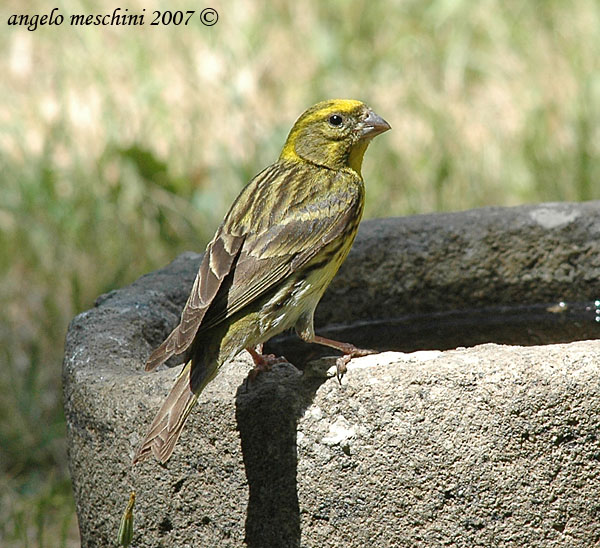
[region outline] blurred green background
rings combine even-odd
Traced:
[[[303,1],[177,2],[179,10],[214,7],[221,17],[214,27],[204,27],[195,15],[187,26],[151,27],[152,9],[169,9],[166,3],[123,0],[117,4],[70,0],[20,2],[3,0],[0,13],[0,310],[0,546],[78,546],[77,530],[66,462],[65,428],[61,400],[61,362],[66,325],[75,314],[92,306],[96,297],[168,262],[183,250],[201,251],[239,190],[258,170],[274,160],[296,116],[317,100],[336,97],[363,99],[392,124],[393,131],[378,139],[367,154],[363,170],[368,190],[366,217],[388,216],[530,202],[592,199],[600,197],[600,4],[595,0],[498,1],[492,0]],[[111,13],[115,7],[146,14],[144,27],[70,27],[69,15]],[[11,13],[47,13],[56,6],[66,19],[62,26],[43,26],[33,32],[6,24]]]

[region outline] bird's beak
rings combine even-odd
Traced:
[[[363,120],[361,132],[361,137],[369,139],[392,128],[387,122],[373,111],[369,109],[367,117]]]

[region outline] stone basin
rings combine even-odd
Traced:
[[[64,364],[64,393],[71,470],[83,547],[115,545],[119,521],[131,490],[137,491],[133,546],[273,547],[592,546],[600,540],[600,426],[600,311],[600,202],[534,205],[365,221],[350,255],[317,309],[317,331],[369,346],[383,353],[353,360],[340,386],[330,372],[333,359],[284,335],[269,345],[296,365],[279,364],[252,383],[245,382],[252,361],[244,353],[226,365],[201,396],[171,459],[164,467],[151,460],[131,468],[132,455],[177,373],[168,367],[152,374],[143,372],[144,360],[176,324],[196,272],[201,255],[185,253],[161,270],[145,275],[128,287],[99,297],[95,307],[73,319],[67,335]]]

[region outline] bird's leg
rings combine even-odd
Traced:
[[[266,371],[270,371],[272,365],[282,362],[285,358],[275,356],[274,354],[262,354],[263,346],[264,345],[260,344],[255,347],[257,348],[247,347],[245,348],[250,354],[254,363],[254,368],[249,373],[247,379],[253,382],[259,374]]]
[[[343,356],[339,357],[336,361],[336,374],[338,381],[341,385],[341,378],[347,370],[347,364],[352,358],[365,356],[367,355],[376,353],[376,351],[367,349],[360,349],[350,343],[337,341],[316,335],[314,335],[309,342],[315,343],[334,348],[342,352]]]
[[[251,355],[255,366],[259,367],[269,367],[275,364],[287,361],[285,357],[281,356],[277,356],[273,354],[262,354],[263,347],[262,343],[253,348],[248,346],[246,349]]]

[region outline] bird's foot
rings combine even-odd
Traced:
[[[250,354],[254,363],[253,369],[249,371],[246,381],[246,389],[248,385],[248,381],[253,382],[255,381],[259,374],[270,371],[272,366],[278,363],[282,363],[288,361],[283,357],[279,357],[273,354],[262,354],[262,345],[258,345],[255,349],[251,347],[245,348]]]
[[[362,349],[357,347],[350,343],[337,341],[316,335],[312,342],[334,348],[342,352],[344,354],[336,360],[336,376],[340,384],[343,376],[347,371],[347,365],[351,360],[351,359],[377,353],[377,351],[369,349]]]
[[[377,353],[375,351],[368,349],[361,349],[354,346],[352,351],[343,355],[336,360],[336,377],[341,386],[341,380],[344,375],[347,371],[347,365],[353,358],[357,357],[361,357]]]

